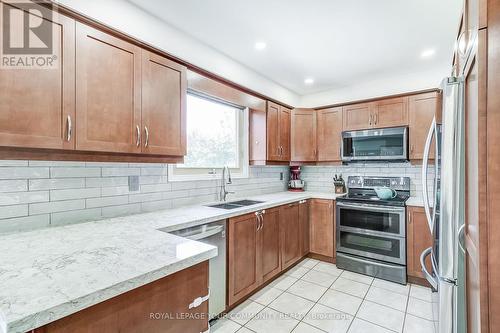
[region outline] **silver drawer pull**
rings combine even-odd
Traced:
[[[139,125],[136,125],[136,133],[137,137],[136,142],[136,146],[139,147],[141,142],[141,133]]]
[[[144,127],[145,133],[145,142],[144,146],[147,147],[148,147],[149,141],[149,131],[147,126]]]
[[[67,115],[67,136],[66,141],[71,141],[72,133],[72,125],[71,116],[69,115]]]
[[[210,290],[207,295],[203,297],[197,297],[197,298],[193,300],[193,302],[189,304],[189,309],[197,308],[198,307],[203,303],[208,300],[209,300],[210,294]]]

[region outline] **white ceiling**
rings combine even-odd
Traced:
[[[447,73],[452,61],[452,54],[462,7],[462,0],[314,0],[310,1],[296,0],[251,0],[130,0],[134,4],[178,29],[284,87],[301,96],[310,95],[329,90],[345,90],[367,81],[381,81],[385,78],[414,77],[417,72],[427,73],[437,71],[437,76]],[[425,49],[435,49],[435,55],[423,60],[420,55]],[[254,45],[258,40],[267,43],[267,48],[260,52],[255,50]],[[308,86],[303,83],[306,77],[314,78],[315,84]]]

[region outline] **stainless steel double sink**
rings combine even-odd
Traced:
[[[212,205],[208,205],[208,207],[223,209],[227,210],[240,208],[257,204],[262,203],[265,201],[249,200],[238,200],[240,201],[235,201],[231,202],[216,204]]]

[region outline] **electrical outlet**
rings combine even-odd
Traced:
[[[128,180],[129,191],[133,192],[135,191],[139,191],[139,176],[130,176],[129,175]]]

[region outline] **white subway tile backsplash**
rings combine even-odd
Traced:
[[[86,208],[92,208],[99,207],[112,206],[128,204],[129,200],[129,198],[126,194],[122,196],[113,196],[107,197],[91,198],[86,200]]]
[[[28,181],[24,179],[20,180],[0,180],[0,193],[5,192],[28,191]]]
[[[32,203],[41,202],[49,202],[49,191],[35,191],[33,192],[22,192],[4,193],[0,193],[0,206],[13,205]]]
[[[66,189],[76,189],[85,187],[85,178],[67,178],[63,179],[29,179],[29,191],[40,190]]]
[[[57,201],[74,199],[89,198],[96,197],[100,197],[101,193],[101,188],[84,188],[82,189],[75,189],[53,190],[50,191],[50,197],[51,201]]]
[[[197,181],[168,182],[167,173],[167,164],[82,162],[36,161],[0,161],[0,232],[12,232],[56,225],[68,224],[111,217],[171,208],[193,204],[216,201],[221,184],[220,179]],[[249,196],[286,190],[288,176],[288,167],[250,167],[250,177],[245,179],[233,178],[233,184],[228,186],[228,190],[237,192],[228,196],[228,200]],[[129,192],[128,179],[130,175],[139,177],[140,190]],[[328,177],[328,172],[323,172],[321,177]],[[284,179],[280,181],[280,173],[284,173]]]
[[[65,211],[77,210],[85,208],[85,199],[80,199],[76,200],[56,201],[44,203],[35,203],[29,205],[29,211],[30,215],[58,212]]]
[[[87,167],[50,167],[50,178],[68,178],[89,177],[101,177],[101,168]]]
[[[0,219],[3,219],[16,217],[27,216],[28,214],[28,205],[26,204],[24,205],[18,205],[4,206],[0,206]]]
[[[155,192],[151,193],[140,194],[130,195],[129,198],[129,202],[132,203],[142,202],[151,201],[157,201],[162,199],[162,193],[160,192]]]
[[[45,178],[49,178],[49,168],[39,167],[20,167],[14,166],[10,167],[4,166],[6,167],[0,167],[0,179],[24,179]]]
[[[109,187],[124,186],[128,186],[128,177],[124,176],[125,177],[113,177],[86,178],[85,181],[85,186],[90,188],[91,187]]]
[[[92,209],[87,209],[71,211],[66,211],[62,212],[52,213],[50,219],[50,225],[54,226],[71,224],[83,222],[96,220],[101,218],[101,208],[94,208]]]
[[[136,203],[132,204],[116,206],[104,207],[102,209],[102,217],[107,218],[122,216],[140,213],[141,211],[141,204],[139,203]]]
[[[0,220],[0,233],[22,231],[35,229],[47,227],[50,225],[50,214],[44,214],[42,215],[35,215],[23,217],[13,218],[4,219]]]
[[[129,189],[128,185],[126,186],[108,187],[104,187],[101,189],[101,193],[103,197],[106,196],[113,196],[129,194]]]
[[[106,177],[127,176],[139,176],[141,171],[140,170],[142,169],[138,168],[119,168],[115,167],[113,168],[102,168],[102,177]]]

